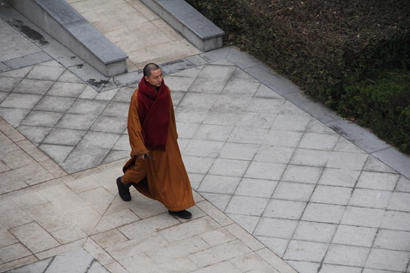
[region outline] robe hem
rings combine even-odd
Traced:
[[[195,206],[195,201],[193,201],[189,203],[182,205],[174,207],[167,206],[167,205],[163,203],[160,199],[154,198],[146,192],[138,187],[133,186],[137,189],[138,192],[142,194],[146,197],[150,199],[155,200],[159,202],[165,206],[168,210],[175,211],[179,211],[187,209],[193,206]]]

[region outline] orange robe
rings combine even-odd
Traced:
[[[149,198],[162,202],[167,209],[173,211],[178,211],[187,209],[195,204],[189,179],[182,159],[177,141],[178,136],[176,128],[175,115],[171,98],[169,126],[168,127],[168,134],[165,151],[157,150],[148,150],[145,146],[140,122],[138,114],[138,90],[136,90],[132,96],[128,116],[128,131],[131,148],[131,159],[123,166],[124,175],[121,180],[125,184],[133,183],[137,190]],[[139,159],[135,156],[147,153],[148,151],[152,158]],[[147,180],[141,181],[145,176]]]

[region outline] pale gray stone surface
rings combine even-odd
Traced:
[[[1,108],[0,111],[2,117],[10,124],[15,127],[18,127],[22,119],[24,119],[24,118],[30,110],[28,109],[17,109],[5,108]]]
[[[310,261],[315,262],[320,262],[325,254],[328,245],[321,243],[292,240],[289,245],[284,255],[285,259],[294,260]]]
[[[2,52],[0,61],[4,62],[5,61],[19,57],[41,51],[40,49],[29,41],[25,39],[15,31],[14,31],[12,27],[8,25],[5,21],[1,20],[0,23],[0,33],[2,49]]]
[[[276,93],[265,87],[263,95],[254,100],[258,88],[245,85],[244,89],[231,83],[245,77],[236,67],[224,65],[218,76],[227,90],[218,89],[222,83],[214,86],[196,85],[195,81],[202,79],[212,80],[217,70],[195,68],[170,75],[170,84],[180,89],[174,99],[180,145],[187,169],[190,173],[193,187],[279,255],[303,272],[315,272],[323,260],[326,271],[343,264],[347,269],[366,268],[368,254],[372,248],[405,250],[405,243],[387,243],[397,241],[405,233],[391,234],[385,231],[403,232],[407,223],[407,180],[382,163],[351,146],[333,131],[290,104],[280,96],[268,96],[266,92]],[[31,132],[31,138],[36,140],[42,150],[48,153],[68,171],[74,171],[129,156],[128,136],[124,135],[129,101],[134,88],[130,87],[109,91],[103,96],[98,94],[82,95],[85,84],[65,81],[50,89],[45,96],[33,97],[23,106],[30,109],[34,105],[36,111],[26,117],[22,124],[35,119],[36,113],[51,112],[40,119],[43,126],[48,126],[46,131]],[[376,231],[380,225],[385,229],[377,238]],[[62,115],[54,125],[52,116],[56,114]],[[24,110],[16,102],[9,107]],[[208,68],[218,68],[218,64],[213,64]],[[392,211],[384,214],[384,208],[388,208]],[[394,189],[401,191],[393,194]]]
[[[354,206],[364,207],[377,208],[383,208],[387,207],[388,204],[391,197],[391,192],[389,191],[374,190],[366,189],[355,189],[349,203]]]
[[[321,223],[316,222],[300,221],[298,226],[294,235],[294,239],[311,241],[322,242],[326,243],[331,241],[334,235],[338,225],[333,224]]]
[[[63,254],[57,255],[47,269],[46,272],[65,272],[69,271],[75,273],[79,273],[86,272],[87,268],[90,266],[93,261],[93,257],[84,250],[80,249],[81,250],[76,250]]]
[[[53,66],[40,65],[34,67],[27,76],[28,79],[46,80],[53,81],[57,80],[64,71],[64,67],[60,66],[59,67]]]
[[[283,200],[271,200],[268,206],[266,207],[263,215],[267,217],[281,218],[292,219],[300,219],[301,216],[305,208],[306,204],[306,203],[302,202],[298,202]]]
[[[268,202],[268,199],[258,198],[254,197],[234,196],[229,203],[226,210],[227,213],[241,214],[257,216],[261,216]]]
[[[80,130],[88,130],[96,119],[96,117],[95,116],[91,116],[78,114],[72,114],[66,113],[60,120],[56,125],[57,128],[73,129]]]
[[[375,228],[360,227],[352,226],[339,225],[336,233],[333,239],[333,243],[349,245],[363,246],[367,247],[371,247],[373,243],[374,239],[376,235],[377,229]]]
[[[0,103],[7,97],[8,93],[6,92],[1,92],[0,90]]]
[[[408,256],[408,252],[395,251],[391,250],[377,249],[372,249],[372,250],[367,261],[366,266],[377,269],[382,270],[394,270],[400,272],[404,272],[409,261]]]
[[[19,57],[11,59],[4,61],[5,64],[11,69],[16,69],[24,67],[31,65],[40,63],[52,60],[52,59],[49,55],[44,52],[40,51]]]
[[[38,146],[44,152],[51,156],[57,163],[61,164],[65,160],[72,150],[73,150],[74,146],[57,145],[49,144],[44,144],[44,143]]]
[[[267,218],[262,218],[258,224],[258,225],[255,230],[254,234],[258,236],[262,236],[280,238],[287,239],[291,238],[294,231],[296,227],[298,222],[294,220],[279,219]]]
[[[406,155],[400,152],[396,149],[392,147],[388,148],[374,153],[374,156],[390,166],[391,166],[400,173],[404,175],[408,178],[410,177],[410,169],[408,168],[409,164],[409,156]]]
[[[53,258],[49,258],[49,259],[42,260],[32,264],[15,269],[8,271],[10,273],[43,273],[44,271],[50,263],[52,259]]]
[[[21,125],[18,128],[19,132],[29,139],[32,142],[36,144],[38,144],[42,142],[42,141],[47,135],[50,132],[51,128],[43,127],[38,127]]]
[[[52,237],[40,226],[34,222],[11,229],[11,233],[19,239],[20,241],[24,243],[27,248],[34,252],[37,252],[48,249],[53,248],[60,244]]]
[[[20,81],[21,80],[17,78],[5,77],[1,77],[1,81],[2,85],[0,88],[0,90],[4,92],[8,92],[12,90]]]
[[[308,201],[314,189],[314,185],[305,184],[299,183],[294,183],[280,181],[273,195],[274,198],[291,200],[296,201]]]
[[[104,101],[92,100],[88,100],[78,99],[71,107],[68,111],[68,113],[83,114],[91,116],[98,116],[104,109],[107,103]]]
[[[9,70],[8,66],[6,65],[2,62],[0,62],[0,72],[6,71]]]
[[[393,211],[388,211],[387,210],[383,218],[381,225],[382,228],[385,228],[397,230],[408,230],[409,224],[410,226],[410,217],[409,213],[405,212],[401,212],[392,210]]]
[[[49,111],[56,112],[64,112],[71,107],[75,100],[75,98],[62,97],[48,96],[44,96],[41,101],[38,102],[34,109],[37,110]]]
[[[41,99],[41,95],[21,94],[16,94],[10,93],[6,98],[0,105],[2,107],[9,108],[30,109]]]
[[[76,83],[56,82],[50,90],[49,89],[48,95],[57,96],[72,97],[76,97],[83,91],[86,86],[83,84]]]
[[[310,203],[306,208],[303,215],[303,220],[319,222],[324,223],[339,223],[343,216],[345,208],[343,206],[326,204]]]
[[[321,269],[320,272],[321,273],[358,273],[362,272],[361,269],[361,268],[356,267],[352,267],[336,265],[324,264]]]
[[[384,210],[379,209],[365,208],[350,206],[346,208],[346,211],[341,222],[343,224],[352,225],[356,225],[366,227],[379,227],[385,217],[384,216]]]
[[[118,117],[104,116],[100,116],[93,124],[93,125],[90,130],[97,131],[115,133],[122,133],[126,128],[126,118]]]
[[[366,264],[366,259],[370,250],[369,248],[359,247],[354,246],[336,245],[331,245],[325,259],[326,263],[338,264],[342,264],[350,266],[357,266],[362,267]]]
[[[274,190],[277,185],[276,181],[267,180],[255,179],[247,178],[243,178],[239,185],[236,189],[236,194],[241,195],[251,196],[258,197],[262,197],[269,198],[272,194]]]
[[[14,92],[18,93],[31,94],[38,94],[42,95],[46,93],[54,83],[53,81],[47,80],[41,80],[23,79],[14,90]]]
[[[257,61],[233,48],[224,48],[165,65],[165,82],[170,86],[174,102],[180,146],[193,188],[197,190],[208,200],[302,273],[315,272],[362,272],[406,272],[405,260],[409,258],[408,237],[410,223],[409,202],[410,183],[403,167],[407,161],[400,157],[399,169],[391,161],[384,162],[384,158],[396,158],[394,153],[383,150],[373,153],[373,149],[386,147],[367,132],[348,127],[345,122],[334,122],[338,118],[334,114],[317,106],[298,94],[298,89],[285,79],[275,74]],[[75,63],[62,48],[53,51],[48,47],[47,52],[65,66],[52,62],[33,63],[27,67],[0,73],[0,83],[4,83],[0,99],[0,115],[69,172],[75,172],[128,157],[130,149],[126,132],[126,122],[130,98],[141,76],[139,72],[114,80],[103,77],[87,66],[66,67]],[[106,220],[98,228],[104,231],[114,224],[111,220]],[[132,212],[117,215],[128,225]],[[17,245],[5,250],[24,253],[25,247]],[[142,209],[132,208],[139,216],[146,217]],[[193,259],[202,264],[204,256],[198,255]],[[86,192],[81,196],[90,198],[94,193]],[[110,182],[109,188],[115,192],[115,184]],[[17,182],[7,187],[18,187]],[[183,236],[179,233],[172,236]]]
[[[352,190],[350,188],[338,187],[320,185],[318,186],[317,186],[310,200],[314,202],[321,203],[333,204],[338,205],[346,205],[348,202],[351,196],[351,192]]]
[[[410,249],[410,236],[409,232],[405,231],[389,230],[380,229],[376,237],[376,241],[374,243],[375,247],[387,249],[394,249],[398,250],[409,251]]]
[[[45,127],[54,127],[55,124],[59,121],[63,114],[61,113],[52,112],[40,111],[31,111],[33,112],[29,113],[21,123],[23,125],[27,125]]]
[[[109,271],[102,266],[101,263],[96,260],[87,252],[80,248],[72,251],[57,255],[53,257],[46,259],[27,265],[6,272],[9,273],[52,273],[56,272],[85,273],[89,272],[92,273],[108,273]]]

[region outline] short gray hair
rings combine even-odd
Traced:
[[[156,64],[154,63],[150,63],[146,65],[145,65],[143,69],[143,72],[144,76],[150,76],[152,71],[159,69],[161,68]]]

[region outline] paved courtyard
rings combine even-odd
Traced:
[[[254,269],[258,272],[296,272],[265,246],[219,210],[199,195],[195,194],[196,206],[191,209],[194,215],[192,221],[185,221],[169,216],[166,209],[160,204],[132,191],[133,201],[124,203],[119,196],[113,178],[120,175],[123,160],[69,176],[60,169],[60,177],[56,179],[48,178],[42,181],[32,181],[37,186],[25,187],[0,197],[0,272],[18,267],[8,272],[18,273],[35,272],[59,273],[64,272],[94,273],[171,272],[249,272]],[[0,126],[1,145],[5,147],[17,141],[14,155],[30,157],[36,152],[41,155],[41,151],[31,150],[26,152],[20,143],[25,138],[3,121]],[[9,176],[14,177],[15,173],[3,170],[0,174],[2,184]],[[30,159],[41,165],[47,156]],[[2,160],[8,168],[13,161],[2,156]],[[14,162],[21,165],[18,170],[26,168],[28,163]],[[36,171],[31,170],[31,175],[37,177]]]
[[[133,192],[133,202],[123,203],[117,195],[114,180],[121,172],[121,166],[130,153],[126,125],[129,100],[141,76],[138,70],[116,78],[109,78],[101,87],[88,79],[102,77],[90,67],[80,68],[81,60],[72,61],[71,53],[45,34],[47,45],[29,39],[8,23],[14,15],[4,9],[0,14],[0,38],[1,53],[0,74],[0,271],[35,262],[32,266],[59,266],[60,256],[76,257],[99,272],[182,272],[294,272],[288,264],[301,273],[367,273],[410,273],[410,181],[408,175],[390,167],[372,154],[349,141],[329,124],[338,122],[336,116],[317,107],[309,113],[293,103],[285,94],[298,92],[291,83],[266,69],[260,62],[234,48],[226,48],[207,53],[189,52],[179,60],[164,64],[165,81],[171,90],[175,109],[180,146],[198,204],[192,210],[196,219],[186,222],[168,216],[164,207]],[[86,12],[90,1],[69,1],[82,12]],[[123,1],[136,6],[139,1]],[[154,18],[160,26],[164,23],[158,18]],[[128,10],[128,3],[120,6]],[[380,143],[370,138],[372,143]]]

